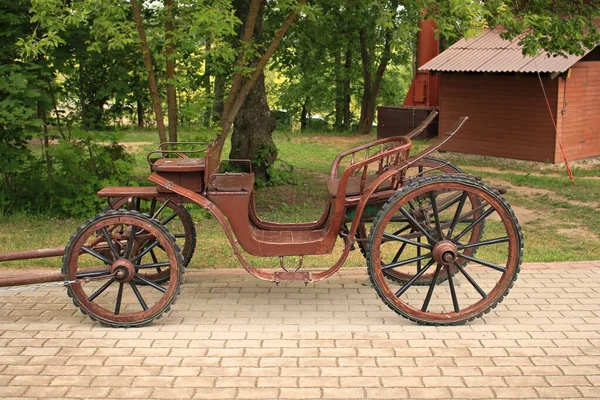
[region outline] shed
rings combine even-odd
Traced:
[[[465,115],[470,116],[470,121],[457,136],[446,145],[442,150],[517,159],[557,163],[563,160],[560,146],[561,142],[567,159],[571,161],[600,155],[600,48],[588,51],[583,56],[551,57],[546,53],[536,57],[523,56],[518,40],[511,42],[500,38],[501,29],[485,30],[475,38],[461,40],[423,66],[421,70],[439,74],[441,78],[440,97],[440,132],[448,131],[456,119]],[[555,129],[540,79],[543,84],[557,128]]]

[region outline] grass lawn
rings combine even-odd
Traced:
[[[594,162],[575,164],[576,187],[571,184],[562,166],[453,154],[440,154],[442,158],[448,159],[469,173],[481,176],[485,182],[509,189],[506,197],[514,208],[523,228],[525,239],[525,262],[532,262],[600,260],[600,163]],[[257,193],[257,208],[264,219],[289,222],[309,221],[318,219],[323,211],[326,198],[325,181],[333,159],[339,152],[375,139],[375,135],[361,136],[342,136],[330,134],[291,134],[276,132],[275,137],[281,160],[294,166],[299,182],[295,185],[259,189]],[[15,216],[0,218],[0,252],[64,246],[78,226],[85,221],[47,219],[43,217]],[[196,254],[191,264],[192,268],[240,267],[218,223],[196,207],[190,207],[195,218],[198,235]],[[135,174],[141,177],[148,176],[146,153],[154,148],[155,132],[133,132],[121,133],[120,140],[136,158]],[[340,244],[334,255],[322,257],[309,257],[304,261],[307,267],[328,267],[336,262],[341,249]],[[2,264],[11,267],[56,267],[61,264],[59,259],[25,261]],[[345,265],[356,267],[366,265],[362,256],[356,250]],[[250,259],[258,266],[276,266],[280,262],[275,259]],[[413,154],[426,147],[427,143],[417,142]],[[179,140],[193,139],[195,135],[183,133]]]

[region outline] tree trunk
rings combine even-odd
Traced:
[[[205,92],[205,95],[209,98],[211,94],[211,81],[212,65],[212,61],[211,57],[207,57],[205,64],[205,69],[203,77],[203,84]],[[207,105],[205,109],[203,121],[205,127],[209,127],[211,122],[212,107]],[[206,51],[210,53],[211,45],[210,41],[207,41],[206,46]]]
[[[342,63],[342,59],[341,48],[337,48],[339,49],[335,49],[334,60],[336,93],[335,110],[335,123],[334,125],[336,130],[342,130],[344,122],[344,73]]]
[[[165,129],[162,107],[157,85],[153,66],[146,35],[141,14],[141,10],[139,5],[138,0],[131,0],[134,18],[140,41],[140,44],[144,59],[144,63],[148,73],[148,81],[158,129],[159,139],[162,143],[167,141]]]
[[[241,105],[235,119],[234,129],[232,137],[232,148],[230,154],[230,159],[244,159],[251,160],[254,172],[259,179],[269,180],[268,170],[277,157],[277,149],[271,135],[276,127],[276,121],[269,108],[266,93],[264,73],[261,72],[256,82],[249,91],[245,100]],[[238,0],[236,4],[236,13],[242,22],[252,17],[254,0]],[[258,44],[262,38],[264,3],[261,4],[253,27],[254,31],[252,36],[256,39]],[[235,111],[236,105],[229,106],[225,105],[225,110],[230,114]],[[248,82],[244,78],[239,86],[244,88]],[[243,94],[243,88],[238,96]]]
[[[265,86],[264,74],[262,74],[250,92],[235,120],[234,128],[232,138],[232,148],[230,154],[230,159],[241,159],[251,160],[254,172],[259,179],[269,180],[268,171],[269,167],[277,158],[278,151],[272,138],[272,133],[276,127],[276,121],[269,108],[267,101]]]
[[[351,78],[352,58],[352,52],[348,43],[348,48],[346,52],[346,58],[344,68],[344,92],[343,127],[342,127],[344,131],[348,131],[350,129],[351,119],[351,83],[350,76]]]
[[[384,47],[379,64],[373,78],[371,70],[372,54],[368,47],[367,34],[365,30],[361,30],[360,35],[361,53],[362,57],[364,82],[362,103],[361,110],[361,118],[359,124],[359,133],[364,134],[368,134],[371,132],[377,107],[377,100],[384,75],[391,57],[392,34],[389,30],[386,34]]]
[[[165,32],[166,54],[167,103],[168,115],[169,139],[170,142],[177,142],[177,132],[178,118],[177,114],[178,110],[177,101],[177,93],[175,83],[175,57],[173,31],[174,31],[173,10],[173,0],[165,0]]]
[[[372,124],[372,119],[369,123],[369,111],[371,108],[370,99],[371,101],[372,82],[371,65],[372,61],[372,57],[369,49],[366,29],[361,29],[359,34],[360,40],[361,56],[363,67],[363,92],[361,104],[361,115],[359,123],[359,133],[364,134],[370,133]]]
[[[144,114],[143,103],[141,99],[137,99],[137,123],[138,129],[143,129],[144,127]]]
[[[224,111],[221,123],[222,133],[225,138],[230,130],[236,117],[253,87],[264,73],[264,69],[271,58],[281,43],[285,35],[297,17],[296,11],[291,11],[281,26],[275,33],[273,39],[262,55],[257,61],[251,76],[243,85],[238,85],[242,88],[237,90],[235,83],[237,78],[243,75],[241,70],[234,73],[234,80],[227,100],[224,106]],[[249,41],[246,36],[249,24],[244,27],[244,33],[242,37],[242,46],[248,45]],[[261,40],[261,34],[262,26],[254,35],[250,35],[250,39],[254,37],[259,44]],[[242,4],[250,2],[251,7],[257,0],[240,0]],[[302,5],[306,4],[308,0],[298,0],[298,5]],[[242,49],[240,56],[243,56],[244,52]],[[262,25],[262,15],[260,21]],[[249,14],[250,17],[254,14]]]
[[[212,119],[214,123],[220,123],[222,118],[224,107],[224,101],[226,82],[226,76],[220,73],[215,75],[214,92],[212,111]]]
[[[303,132],[307,129],[309,125],[308,120],[308,113],[309,115],[308,108],[309,98],[306,98],[304,103],[302,104],[301,119],[301,131]]]

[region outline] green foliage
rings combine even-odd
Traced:
[[[29,157],[20,164],[18,169],[9,174],[2,172],[0,177],[5,183],[0,189],[0,214],[9,214],[20,212],[66,217],[82,217],[92,215],[103,207],[104,202],[96,196],[97,191],[106,186],[125,185],[137,185],[131,179],[131,172],[133,168],[133,160],[115,140],[107,145],[94,143],[89,138],[75,141],[60,141],[57,145],[48,147],[47,151],[51,163],[50,170],[44,159]]]
[[[267,172],[267,179],[257,179],[255,185],[257,188],[272,187],[291,185],[298,185],[298,176],[293,165],[283,160],[279,159],[268,167]]]

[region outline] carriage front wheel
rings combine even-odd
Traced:
[[[93,320],[112,327],[134,327],[146,325],[168,311],[180,292],[183,269],[183,259],[173,237],[161,223],[139,212],[118,210],[106,212],[98,215],[79,228],[70,241],[63,259],[63,272],[66,281],[70,282],[67,291],[76,306]],[[145,276],[144,271],[155,270],[158,266],[169,271],[169,277],[162,283],[153,282]],[[154,253],[153,259],[145,261],[145,254]]]
[[[462,175],[441,175],[416,179],[397,192],[381,210],[372,227],[368,241],[369,251],[368,266],[370,278],[379,296],[393,311],[415,322],[434,325],[450,325],[461,324],[482,316],[502,301],[507,294],[517,278],[522,260],[523,239],[518,221],[508,203],[495,191],[475,179]],[[398,220],[408,221],[414,236],[399,235],[393,221]],[[388,271],[399,271],[412,278],[405,282],[395,282],[385,278]],[[428,286],[420,286],[416,284],[425,274],[433,274]],[[465,206],[474,197],[479,205],[475,208]],[[472,232],[477,230],[481,232],[476,241],[472,240]],[[486,226],[485,233],[481,228],[485,222]]]

